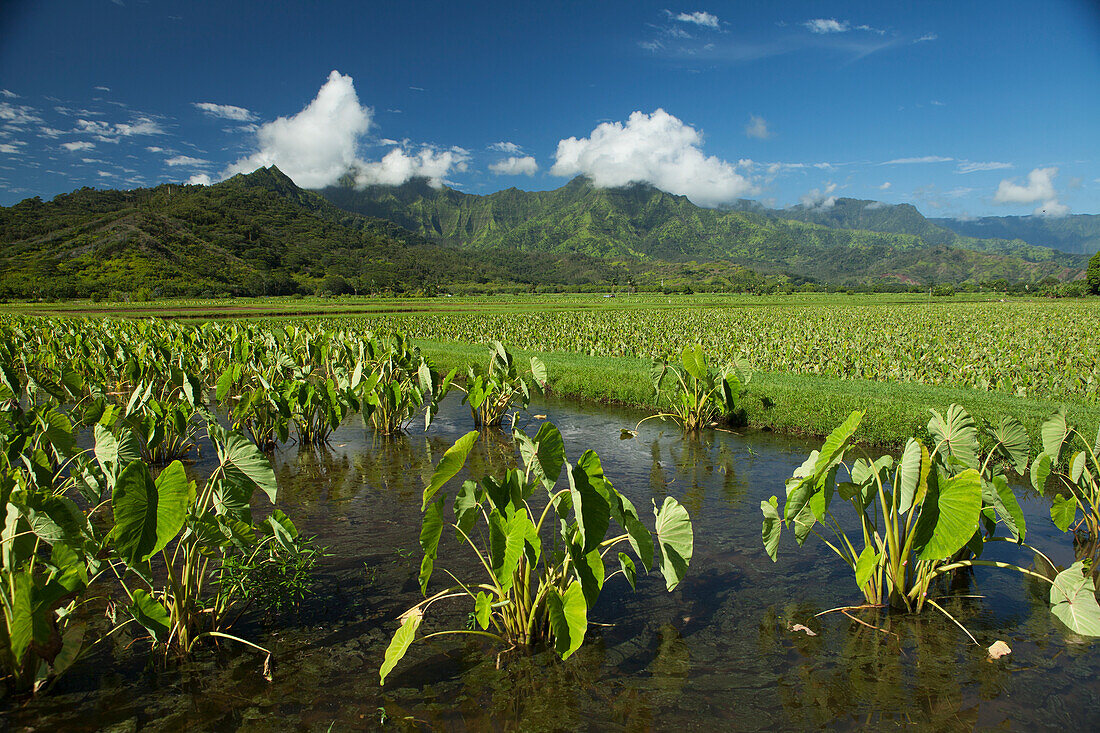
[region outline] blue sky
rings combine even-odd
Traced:
[[[0,8],[0,205],[88,186],[128,188],[172,181],[216,181],[232,173],[275,161],[303,186],[319,186],[350,171],[361,182],[396,182],[418,174],[478,194],[513,186],[533,191],[556,188],[580,172],[607,187],[640,179],[708,206],[744,196],[782,207],[802,202],[823,207],[839,196],[913,203],[927,216],[1100,213],[1100,4],[1091,0],[889,3],[592,2],[533,6],[524,3],[348,2],[297,3],[106,0],[7,0]]]

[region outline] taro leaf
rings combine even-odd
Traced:
[[[956,404],[951,404],[946,412],[946,417],[934,409],[929,410],[933,416],[927,427],[935,442],[935,453],[956,458],[967,468],[977,469],[979,464],[977,453],[978,447],[977,432],[973,419],[965,409]]]
[[[835,478],[838,467],[834,465],[817,483],[817,489],[810,497],[808,504],[816,520],[823,522],[836,489],[836,483]]]
[[[814,466],[814,475],[819,478],[824,475],[827,471],[842,460],[844,452],[850,444],[851,439],[858,427],[865,413],[854,410],[842,424],[832,431],[823,444]]]
[[[1079,484],[1082,476],[1085,472],[1087,460],[1085,451],[1078,451],[1073,456],[1070,462],[1070,478],[1073,483]]]
[[[75,444],[72,422],[67,416],[55,409],[51,409],[44,415],[45,429],[45,435],[56,450],[63,455],[68,455],[72,450]]]
[[[993,436],[997,442],[996,450],[1010,462],[1017,473],[1022,475],[1027,469],[1029,459],[1030,441],[1025,428],[1013,417],[1004,417],[993,432]]]
[[[548,594],[547,601],[551,626],[555,637],[555,651],[564,660],[577,650],[583,641],[587,627],[587,605],[585,596],[579,583],[574,580],[562,594],[555,589]]]
[[[632,559],[623,552],[619,552],[618,555],[621,569],[632,589],[636,591],[636,568]]]
[[[424,554],[421,565],[419,576],[419,582],[422,593],[426,596],[427,586],[434,568],[434,562],[437,556],[438,547],[443,527],[443,506],[445,497],[441,496],[432,503],[424,513],[423,523],[420,534],[420,544]]]
[[[880,553],[876,551],[872,545],[866,545],[856,561],[854,569],[855,573],[855,580],[858,588],[862,590],[866,587],[878,565],[880,557]]]
[[[520,431],[517,431],[517,437],[520,441],[520,453],[525,465],[534,477],[540,481],[547,491],[551,491],[559,476],[565,461],[564,443],[560,432],[552,422],[544,422],[533,439],[529,438]]]
[[[479,435],[478,431],[471,431],[458,440],[445,452],[423,492],[422,511],[424,511],[442,486],[459,472],[465,463],[467,457]]]
[[[234,371],[232,367],[229,367],[221,374],[216,383],[215,398],[218,404],[223,404],[234,382]]]
[[[296,527],[288,516],[277,508],[267,519],[267,523],[271,528],[274,538],[284,550],[296,552],[296,548],[294,544],[294,539],[297,538],[299,533]]]
[[[426,361],[421,361],[417,371],[418,386],[423,396],[431,394],[433,382],[431,369]]]
[[[476,482],[467,479],[457,493],[453,508],[455,519],[455,524],[460,528],[462,532],[468,535],[472,529],[477,517],[477,510],[485,494]]]
[[[1077,498],[1074,496],[1055,495],[1053,499],[1050,511],[1051,517],[1055,525],[1060,531],[1065,532],[1073,522],[1076,516],[1077,508]]]
[[[474,616],[475,620],[482,630],[487,629],[489,624],[492,604],[491,597],[483,591],[479,591],[476,595]]]
[[[791,520],[797,544],[802,547],[816,522],[814,515],[810,507],[807,505]]]
[[[1097,602],[1096,591],[1091,573],[1083,561],[1077,561],[1070,567],[1058,574],[1053,583],[1050,593],[1051,610],[1054,615],[1075,633],[1087,636],[1096,637],[1100,636],[1100,606]]]
[[[548,379],[547,370],[543,362],[537,357],[531,357],[531,367],[532,375],[536,384],[540,390],[545,390]]]
[[[144,589],[136,589],[132,595],[132,603],[128,609],[136,621],[148,631],[158,643],[166,643],[171,634],[169,613],[165,607]]]
[[[579,545],[574,542],[568,545],[568,553],[572,562],[574,574],[580,582],[588,607],[594,606],[603,587],[606,572],[600,552],[596,549],[587,554],[583,554]]]
[[[672,591],[681,581],[685,575],[693,553],[693,534],[691,522],[687,510],[672,497],[668,495],[659,511],[655,508],[658,554],[661,571],[666,583],[667,590]]]
[[[222,457],[225,475],[237,479],[234,483],[251,484],[263,490],[273,504],[276,500],[277,484],[274,472],[268,459],[256,445],[241,434],[234,432],[226,432],[224,439]]]
[[[520,560],[523,555],[528,528],[531,523],[525,509],[520,509],[510,519],[506,519],[499,511],[495,510],[489,515],[490,525],[490,538],[491,566],[495,577],[503,592],[507,593],[512,587],[514,580],[513,576]]]
[[[1031,464],[1031,482],[1034,489],[1041,495],[1044,493],[1047,480],[1052,470],[1053,465],[1053,461],[1052,457],[1044,452],[1039,455]]]
[[[928,496],[922,505],[921,513],[913,530],[917,533],[913,545],[920,561],[937,560],[948,558],[964,546],[971,539],[977,527],[982,504],[982,492],[981,479],[976,469],[969,469],[945,480],[941,477],[934,485],[930,483]]]
[[[10,609],[5,609],[10,615],[6,630],[11,654],[17,665],[21,662],[22,658],[33,638],[34,621],[33,616],[33,604],[34,580],[31,573],[24,571],[13,573],[9,576],[11,585]]]
[[[707,366],[701,343],[693,346],[689,346],[685,348],[682,354],[682,363],[686,371],[697,380],[703,380],[707,372]]]
[[[61,650],[54,659],[51,665],[50,673],[55,676],[62,674],[75,662],[79,655],[86,629],[86,623],[77,623],[68,627],[63,634]]]
[[[764,517],[762,525],[762,539],[767,553],[773,562],[777,561],[777,550],[780,539],[782,525],[777,508],[777,497],[773,496],[767,501],[761,501],[760,506]]]
[[[898,467],[900,496],[899,507],[899,514],[904,515],[916,504],[917,488],[921,483],[923,460],[926,451],[920,441],[913,438],[908,438]]]
[[[1021,508],[1005,477],[999,475],[992,478],[992,485],[994,492],[994,507],[997,513],[1017,542],[1023,542],[1026,534],[1026,522]]]
[[[154,483],[146,465],[140,461],[132,461],[119,476],[113,491],[112,502],[115,523],[111,535],[118,554],[129,564],[145,561],[166,546],[182,529],[192,494],[182,463],[175,461],[165,468]]]
[[[1056,465],[1059,461],[1063,444],[1069,433],[1065,412],[1060,407],[1042,426],[1040,432],[1043,448],[1043,453],[1048,454]]]
[[[422,621],[422,612],[415,608],[403,618],[401,625],[394,635],[385,653],[384,661],[380,669],[380,685],[384,685],[385,679],[392,669],[403,657],[414,640],[416,632]]]
[[[628,498],[616,493],[621,503],[621,523],[628,535],[628,542],[640,560],[646,572],[652,569],[654,556],[653,538],[650,532],[642,523],[635,508]]]
[[[593,469],[591,460],[584,460],[591,451],[587,451],[580,462],[568,472],[570,491],[582,548],[582,554],[586,554],[596,548],[603,541],[610,524],[610,507],[606,498],[599,492],[594,484],[594,480],[602,486],[603,480],[602,471],[598,477],[590,475],[584,468]]]
[[[784,521],[789,522],[802,513],[809,503],[817,486],[812,475],[799,479],[789,479],[787,483],[788,491],[784,509]]]

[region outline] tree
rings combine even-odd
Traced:
[[[1087,270],[1086,280],[1088,292],[1092,294],[1100,294],[1100,252],[1098,252],[1090,258]]]

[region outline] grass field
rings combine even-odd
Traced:
[[[485,359],[487,342],[498,338],[524,358],[538,354],[548,365],[553,390],[564,396],[653,408],[649,368],[652,356],[676,353],[687,344],[701,342],[714,363],[737,356],[747,358],[756,372],[742,400],[747,425],[794,433],[825,435],[853,409],[868,410],[861,433],[867,441],[894,444],[922,430],[932,409],[959,402],[977,417],[994,422],[1007,414],[1019,419],[1036,439],[1040,422],[1058,407],[1065,407],[1072,421],[1091,433],[1100,422],[1097,388],[1100,380],[1100,300],[1061,301],[976,294],[935,299],[924,295],[811,294],[764,296],[726,295],[555,295],[417,299],[347,298],[304,298],[168,301],[128,304],[79,302],[5,305],[5,312],[59,316],[163,317],[202,320],[213,318],[327,319],[333,327],[384,332],[399,328],[415,340],[441,367],[450,368]]]

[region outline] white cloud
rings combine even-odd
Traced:
[[[913,41],[914,44],[924,42],[934,41],[938,39],[938,35],[934,33],[926,33]]]
[[[801,24],[813,33],[819,34],[840,33],[850,30],[850,23],[847,21],[839,21],[832,19],[817,18],[805,22]]]
[[[212,184],[212,180],[209,174],[203,173],[193,175],[188,179],[187,184],[192,185],[202,185],[207,186]]]
[[[889,204],[879,201],[874,201],[867,204],[863,209],[867,211],[872,211],[887,208]]]
[[[43,137],[56,138],[66,133],[61,130],[46,126],[44,126],[38,129],[38,134]]]
[[[975,172],[1005,169],[1009,169],[1014,167],[1012,163],[996,162],[997,161],[983,162],[960,161],[957,167],[956,173],[965,174]]]
[[[409,154],[402,148],[394,148],[378,162],[367,162],[361,161],[357,162],[356,183],[361,186],[372,184],[399,185],[415,177],[427,177],[431,186],[440,187],[445,181],[445,177],[452,169],[460,172],[467,169],[468,151],[457,147],[444,151],[438,151],[424,145],[417,153]]]
[[[519,157],[511,156],[505,159],[489,165],[489,170],[495,174],[500,175],[526,175],[531,176],[538,171],[538,166],[534,157],[530,156]]]
[[[97,171],[97,175],[104,178],[108,177],[112,177],[114,174],[110,172],[106,171]]]
[[[1002,179],[994,196],[994,202],[1001,204],[1025,204],[1055,199],[1057,195],[1053,186],[1053,180],[1059,171],[1057,167],[1035,168],[1027,175],[1027,185],[1016,184],[1016,179]]]
[[[158,153],[166,151],[164,148],[157,146],[148,146],[145,150],[151,153]]]
[[[882,29],[875,28],[865,24],[855,26],[856,30],[860,30],[874,33],[880,35],[884,35],[886,31]]]
[[[774,135],[768,128],[767,122],[763,117],[755,115],[751,115],[749,124],[745,125],[745,134],[749,137],[761,139],[766,139]]]
[[[19,95],[5,88],[6,89],[0,89],[0,95],[6,98],[19,98]]]
[[[77,120],[77,124],[73,132],[80,134],[91,134],[101,141],[106,142],[118,142],[117,138],[139,135],[155,135],[166,134],[164,130],[157,121],[145,116],[139,116],[129,123],[121,123],[113,124],[100,120],[89,120],[81,118]]]
[[[892,185],[892,183],[888,181],[882,184],[878,187],[879,189],[884,191],[890,189]]]
[[[207,115],[212,117],[232,120],[244,122],[251,122],[258,118],[248,109],[237,106],[219,104],[208,102],[199,102],[192,105]]]
[[[697,11],[689,13],[682,12],[674,16],[674,20],[681,22],[693,24],[714,29],[719,29],[719,21],[718,17],[708,12],[702,11]]]
[[[276,165],[298,185],[309,188],[319,188],[332,184],[357,164],[356,151],[358,140],[371,127],[372,109],[360,105],[351,77],[333,70],[315,98],[299,113],[291,117],[281,117],[260,127],[256,134],[260,149],[251,155],[240,159],[225,170],[225,176],[252,171],[262,166]]]
[[[951,162],[955,158],[940,156],[923,156],[921,157],[914,157],[893,159],[880,164],[881,165],[910,164],[939,163],[944,162]]]
[[[43,119],[37,115],[37,111],[32,107],[24,105],[15,105],[5,102],[0,102],[0,119],[7,124],[16,125],[42,123]]]
[[[838,197],[831,195],[837,188],[837,183],[829,182],[823,190],[815,188],[811,190],[806,194],[800,197],[800,203],[805,207],[811,209],[826,209],[831,208],[835,203]]]
[[[184,155],[179,155],[174,157],[170,158],[165,161],[166,165],[171,166],[202,166],[209,165],[210,161],[204,159],[192,157]]]
[[[522,150],[516,143],[503,141],[501,142],[497,142],[489,145],[489,149],[500,152],[513,155],[520,153]]]
[[[10,143],[0,143],[0,153],[11,154],[16,154],[20,153],[19,148],[25,145],[25,143],[21,141],[14,141]]]
[[[625,123],[611,122],[599,124],[587,139],[572,137],[559,141],[551,174],[559,176],[587,175],[597,187],[615,187],[644,182],[671,193],[685,195],[698,205],[714,206],[757,191],[752,181],[736,173],[733,165],[714,156],[705,156],[701,149],[702,137],[700,132],[659,108],[651,116],[636,110]]]
[[[1058,218],[1066,216],[1070,213],[1070,207],[1060,203],[1056,200],[1051,200],[1041,205],[1034,210],[1033,214],[1039,216],[1054,218]]]
[[[112,90],[108,87],[106,86],[94,86],[93,89],[99,91],[105,92],[109,92]]]
[[[87,141],[76,141],[64,143],[60,146],[69,151],[89,150],[95,148],[95,144]]]

